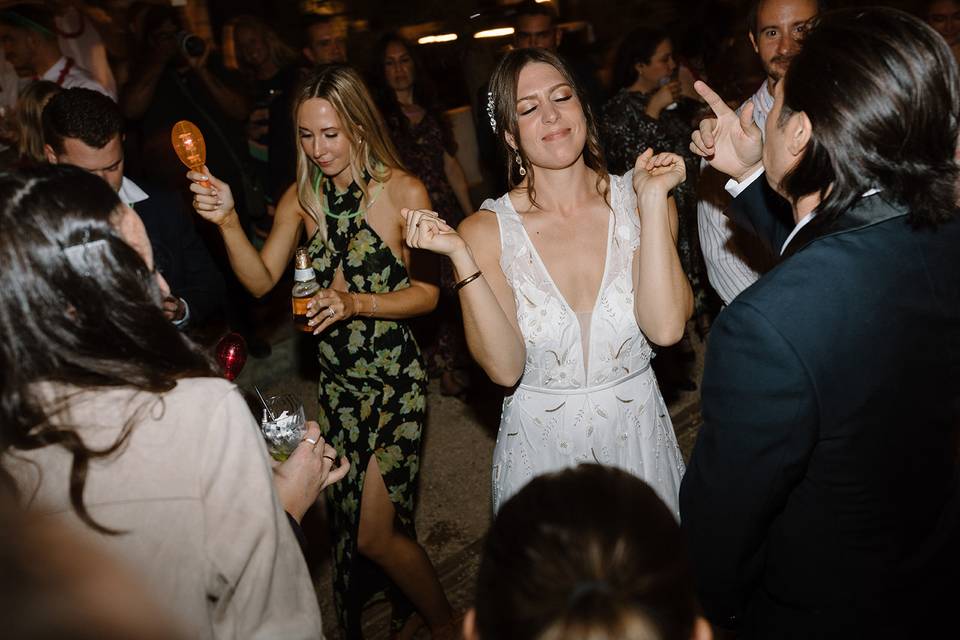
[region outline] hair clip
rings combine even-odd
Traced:
[[[91,274],[87,259],[88,251],[94,249],[104,249],[107,245],[106,239],[101,238],[93,241],[89,240],[90,234],[89,229],[84,229],[81,241],[77,244],[69,246],[63,249],[64,254],[71,263],[74,268],[84,276],[89,277]]]
[[[492,91],[488,91],[487,107],[487,115],[488,115],[491,128],[494,133],[497,131],[494,106],[494,99]]]

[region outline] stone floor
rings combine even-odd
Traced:
[[[419,538],[436,567],[447,595],[456,611],[465,610],[471,604],[481,539],[490,523],[490,468],[502,396],[497,387],[481,384],[464,400],[440,395],[436,381],[430,384],[427,422],[423,443],[419,495],[416,517]],[[279,322],[270,338],[273,345],[272,356],[260,360],[250,359],[236,383],[250,392],[255,384],[265,393],[280,391],[298,393],[304,400],[308,416],[316,414],[316,375],[313,349],[309,339],[296,334],[289,323]],[[304,521],[312,550],[310,561],[328,639],[340,639],[332,602],[330,563],[323,509],[315,507]],[[684,455],[688,456],[700,424],[698,392],[679,393],[669,404],[675,430]],[[364,613],[364,631],[367,638],[387,638],[389,612],[384,604],[374,604]],[[698,382],[702,368],[703,344],[695,336],[692,342],[698,357],[692,369]],[[429,635],[423,630],[416,636],[425,638]]]

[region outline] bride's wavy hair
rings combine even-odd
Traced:
[[[114,227],[122,207],[117,195],[104,180],[79,168],[63,165],[44,165],[0,175],[0,319],[0,457],[50,446],[61,446],[73,455],[69,481],[69,499],[80,520],[101,533],[118,533],[95,523],[82,502],[86,475],[90,463],[120,450],[145,407],[131,406],[119,438],[104,450],[87,448],[76,428],[52,417],[70,418],[66,411],[75,393],[124,387],[156,393],[172,390],[179,378],[217,375],[213,361],[171,324],[161,309],[162,294],[155,276],[134,248],[122,239]],[[0,466],[0,482],[14,495],[18,491],[10,471]]]
[[[586,140],[582,155],[586,166],[597,173],[596,191],[609,202],[609,176],[598,134],[594,116],[584,93],[566,64],[556,55],[543,49],[528,48],[512,50],[504,56],[492,74],[489,86],[492,108],[492,116],[496,124],[495,134],[500,143],[506,161],[508,188],[513,189],[525,182],[530,203],[537,207],[535,185],[535,170],[521,146],[516,106],[518,81],[521,72],[528,64],[541,63],[554,67],[564,78],[574,92],[582,109],[586,124]],[[516,145],[515,149],[506,141],[509,133]],[[527,175],[522,177],[519,171],[522,165]],[[515,162],[515,153],[520,157],[520,165]]]

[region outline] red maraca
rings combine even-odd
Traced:
[[[225,335],[218,343],[216,349],[216,356],[223,369],[224,377],[232,381],[237,377],[243,368],[247,359],[247,347],[244,338],[238,333],[231,332]]]

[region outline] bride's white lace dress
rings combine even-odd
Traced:
[[[624,176],[611,176],[611,203],[604,274],[593,312],[576,314],[559,292],[531,241],[508,196],[485,201],[481,208],[497,213],[501,240],[501,267],[515,295],[518,322],[526,347],[526,364],[519,386],[504,402],[493,462],[492,493],[494,511],[535,476],[590,461],[623,468],[648,482],[678,518],[678,494],[684,466],[667,409],[650,366],[652,350],[635,320],[632,263],[640,232],[630,172]]]

